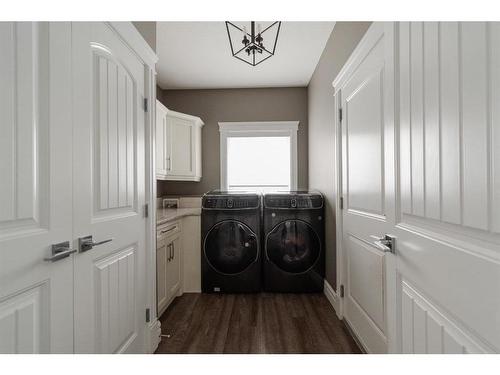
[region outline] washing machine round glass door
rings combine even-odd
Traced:
[[[238,274],[244,271],[258,259],[258,244],[257,237],[253,231],[247,226],[240,222],[231,220],[218,223],[211,228],[205,239],[204,246],[205,257],[211,266],[218,272],[225,274]]]
[[[289,220],[279,223],[266,237],[266,254],[269,261],[285,272],[292,273],[302,273],[308,271],[316,262],[320,256],[321,248],[321,243],[317,234],[310,225],[302,221],[296,220]]]

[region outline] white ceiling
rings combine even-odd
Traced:
[[[162,89],[236,88],[261,87],[302,87],[307,86],[334,26],[335,22],[282,22],[277,44],[275,55],[254,67],[232,57],[225,22],[157,22],[157,35],[156,46],[159,59],[157,67],[158,75],[157,82]],[[238,26],[244,23],[235,22]]]

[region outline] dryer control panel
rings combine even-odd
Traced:
[[[312,209],[321,208],[323,205],[323,198],[321,194],[317,193],[275,193],[277,194],[272,193],[264,195],[264,203],[265,207],[271,208],[286,209]]]

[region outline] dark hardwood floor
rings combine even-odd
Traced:
[[[162,335],[170,335],[170,337],[163,336],[156,353],[169,353],[173,354],[194,353],[200,354],[213,353],[360,353],[360,350],[344,325],[337,317],[333,309],[323,294],[262,294],[186,294],[175,299],[161,318]]]

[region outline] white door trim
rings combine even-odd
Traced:
[[[130,48],[146,65],[152,68],[156,76],[155,65],[158,61],[158,58],[156,54],[149,45],[144,39],[135,26],[130,22],[106,22],[117,34],[121,38],[123,42],[127,44]]]
[[[336,293],[340,296],[339,290],[341,285],[345,284],[344,270],[343,263],[344,265],[343,235],[343,224],[342,205],[341,201],[342,197],[342,141],[340,116],[341,100],[340,89],[337,96],[337,91],[334,95],[334,114],[335,146],[334,183],[335,204],[336,232],[336,252],[337,256],[336,269],[336,280],[337,288]],[[339,298],[337,314],[341,320],[343,318],[344,307],[343,298]]]
[[[340,311],[340,307],[341,299],[338,294],[328,282],[325,278],[324,283],[324,294],[334,309],[339,319],[343,319],[342,318],[339,313]]]
[[[145,349],[147,353],[154,353],[160,341],[161,327],[157,314],[156,295],[156,197],[157,193],[156,188],[156,107],[156,72],[153,64],[145,69],[146,78],[146,87],[145,91],[150,104],[146,116],[146,168],[145,172],[146,184],[146,203],[148,207],[148,217],[146,221],[146,289],[147,293],[146,304],[146,309],[149,309],[149,315],[150,321],[146,322],[147,326],[145,332]]]

